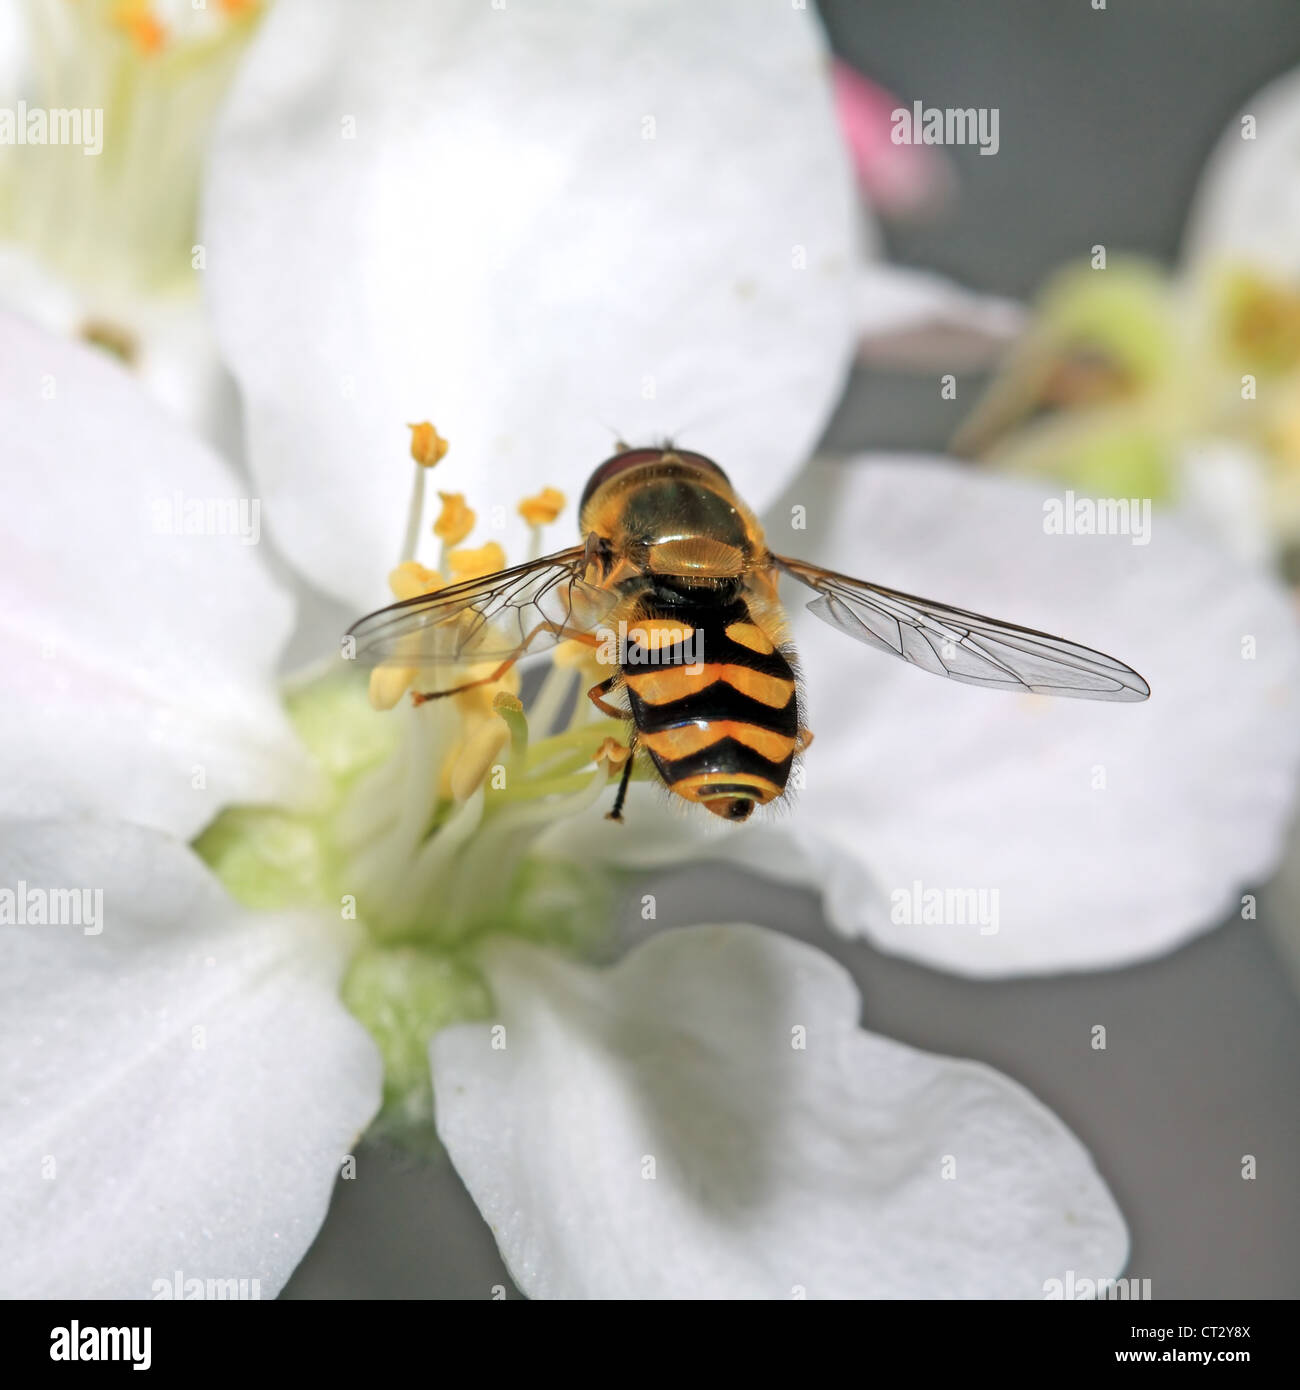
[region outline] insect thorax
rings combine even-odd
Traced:
[[[636,570],[655,576],[691,579],[724,578],[744,575],[757,567],[766,551],[760,526],[720,473],[711,473],[669,454],[615,476],[596,491],[583,510],[582,527],[603,537],[615,554]]]

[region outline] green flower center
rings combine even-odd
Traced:
[[[462,742],[464,717],[450,700],[380,713],[370,707],[362,676],[342,663],[290,692],[285,703],[293,723],[324,775],[329,790],[322,804],[308,813],[280,807],[236,807],[223,812],[199,837],[194,847],[239,902],[259,910],[313,907],[360,923],[365,939],[344,980],[343,1000],[377,1040],[385,1060],[385,1122],[399,1129],[430,1118],[427,1041],[440,1026],[489,1016],[491,994],[475,963],[478,948],[490,933],[507,933],[568,951],[590,948],[608,923],[613,884],[602,868],[535,856],[534,842],[559,819],[585,811],[608,789],[608,773],[595,757],[604,739],[622,732],[616,721],[588,717],[581,706],[564,722],[555,717],[578,682],[578,671],[554,666],[534,700],[544,738],[527,737],[537,720],[512,712],[513,736],[477,787],[460,801],[446,791],[446,769]]]
[[[609,922],[612,879],[598,866],[544,858],[534,852],[539,837],[559,820],[588,810],[609,786],[608,741],[624,734],[620,722],[600,715],[582,695],[583,663],[565,658],[554,661],[527,708],[506,691],[484,700],[480,692],[417,704],[399,697],[409,671],[380,669],[368,684],[353,664],[341,658],[286,690],[286,710],[328,789],[309,811],[247,805],[226,810],[198,837],[195,848],[239,902],[259,910],[310,907],[360,923],[364,940],[345,977],[341,997],[377,1041],[385,1061],[385,1106],[380,1122],[396,1135],[411,1136],[432,1117],[426,1047],[441,1026],[489,1016],[491,992],[476,962],[482,942],[491,934],[510,934],[568,951],[590,948]],[[408,558],[393,579],[408,583],[415,572],[438,581]],[[438,688],[456,687],[457,672],[439,671]],[[423,488],[415,488],[412,516],[423,509]]]

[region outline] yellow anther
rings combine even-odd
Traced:
[[[422,643],[421,633],[415,632],[399,639],[392,657],[371,670],[369,678],[369,697],[372,707],[381,711],[392,709],[419,675],[418,656]]]
[[[146,0],[123,0],[112,12],[111,23],[130,39],[139,54],[150,56],[157,53],[166,45],[167,29],[153,14]]]
[[[426,468],[432,468],[445,456],[449,448],[449,443],[439,435],[434,426],[427,421],[407,426],[412,432],[410,452],[416,463]]]
[[[553,487],[546,487],[538,495],[521,500],[518,508],[519,514],[531,526],[541,526],[553,523],[565,506],[565,495]]]
[[[415,667],[402,666],[396,663],[388,663],[372,668],[369,678],[369,698],[371,706],[378,711],[386,711],[394,708],[417,675]]]
[[[606,764],[610,772],[614,771],[622,767],[630,755],[630,748],[612,737],[606,737],[595,753],[595,761],[599,764]]]
[[[391,591],[397,600],[405,600],[435,592],[445,584],[441,575],[414,561],[408,561],[402,563],[389,573],[388,582]]]
[[[467,506],[463,494],[438,492],[443,504],[440,514],[433,527],[434,534],[446,545],[457,546],[472,532],[476,519],[476,513]]]
[[[516,714],[522,714],[524,707],[522,702],[515,694],[499,688],[493,697],[492,706],[494,712],[503,715],[507,713]]]
[[[498,542],[489,542],[480,548],[453,550],[447,556],[447,562],[454,582],[462,582],[494,574],[505,567],[505,554]]]
[[[479,722],[465,738],[451,761],[448,789],[453,799],[460,803],[467,800],[484,781],[511,736],[507,725],[499,718]]]

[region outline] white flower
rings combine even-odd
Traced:
[[[1016,1085],[981,1067],[927,1056],[856,1030],[857,996],[842,971],[811,949],[746,926],[666,932],[607,974],[557,960],[547,902],[568,922],[587,883],[509,855],[529,824],[509,807],[485,819],[481,779],[439,798],[439,766],[416,761],[442,739],[448,704],[410,709],[397,762],[330,680],[289,700],[319,766],[313,779],[276,703],[270,668],[286,602],[242,537],[157,534],[149,496],[163,476],[184,488],[230,489],[217,460],[153,411],[112,363],[8,320],[0,344],[21,492],[5,519],[6,586],[11,646],[2,721],[9,778],[1,828],[0,1215],[8,1296],[150,1296],[175,1279],[257,1279],[265,1296],[277,1292],[321,1224],[334,1177],[381,1104],[398,1125],[417,1113],[428,1037],[442,1138],[497,1230],[516,1281],[536,1296],[933,1294],[1035,1296],[1066,1267],[1113,1277],[1125,1259],[1124,1223],[1076,1139]],[[589,759],[576,757],[579,791],[537,801],[532,830],[600,794],[606,776]],[[232,809],[208,825],[196,855],[183,840],[229,801],[284,795],[301,808]],[[438,829],[405,841],[406,800],[426,788]],[[77,452],[63,419],[106,421],[94,453]],[[348,845],[392,870],[398,894],[383,898]],[[36,388],[51,373],[63,392],[52,411]],[[441,855],[423,896],[403,891]],[[348,880],[360,881],[358,922],[346,909]],[[384,781],[407,764],[412,773],[385,798]],[[249,904],[244,908],[213,879],[207,863]],[[618,1259],[595,1237],[619,1231]],[[31,537],[43,514],[54,532]]]
[[[1297,234],[1300,230],[1300,158],[1297,154],[1297,138],[1300,134],[1300,73],[1300,69],[1283,75],[1252,95],[1227,125],[1201,174],[1186,231],[1182,255],[1190,271],[1212,270],[1217,262],[1236,259],[1293,285],[1300,279],[1300,252],[1297,248]]]
[[[927,962],[982,975],[1097,967],[1161,953],[1224,916],[1242,887],[1272,870],[1292,798],[1294,629],[1276,592],[1244,580],[1161,517],[1147,547],[1124,538],[1045,535],[1040,490],[990,486],[941,466],[822,467],[792,482],[818,435],[860,333],[914,346],[934,333],[996,340],[1016,327],[1007,306],[963,294],[930,277],[856,266],[852,189],[824,84],[825,51],[807,17],[735,3],[693,8],[674,48],[658,0],[618,7],[575,3],[517,11],[451,4],[415,18],[405,6],[298,5],[279,4],[250,53],[215,141],[208,220],[214,317],[247,404],[249,465],[268,502],[268,524],[300,570],[357,614],[379,603],[374,577],[389,565],[406,499],[406,479],[373,463],[397,449],[401,423],[434,410],[489,517],[545,481],[574,497],[612,443],[603,421],[637,444],[671,433],[720,461],[751,505],[767,511],[774,546],[844,571],[1113,650],[1154,682],[1157,698],[1141,709],[995,699],[899,669],[813,622],[797,622],[818,742],[807,761],[808,788],[775,853],[756,848],[769,834],[717,836],[671,820],[665,830],[695,852],[742,854],[765,871],[805,874],[826,887],[835,924]],[[997,934],[891,923],[891,897],[920,881],[931,888],[998,888],[1002,907]],[[601,823],[580,830],[622,858],[661,851]],[[790,505],[804,505],[810,529],[792,532]],[[521,531],[494,531],[519,555]],[[791,841],[807,850],[802,869],[790,864]],[[350,516],[346,545],[333,518]]]
[[[1125,1259],[1123,1221],[1076,1139],[1011,1081],[858,1032],[853,987],[820,953],[744,925],[664,932],[607,972],[568,961],[557,950],[611,858],[672,853],[671,836],[826,884],[836,925],[977,974],[1133,959],[1181,940],[1272,854],[1295,760],[1295,643],[1279,596],[1167,524],[1144,549],[1045,537],[1035,489],[891,460],[819,466],[772,503],[821,427],[856,338],[852,213],[807,14],[756,17],[751,5],[591,7],[496,11],[447,5],[413,28],[407,9],[285,5],[274,13],[237,94],[210,199],[218,314],[249,400],[253,465],[268,491],[266,521],[308,579],[360,608],[399,552],[406,485],[391,466],[401,422],[437,410],[476,503],[506,507],[545,480],[574,490],[604,442],[576,418],[585,403],[631,413],[619,426],[661,433],[671,408],[722,403],[706,437],[785,542],[792,501],[806,510],[810,556],[897,582],[1101,642],[1146,671],[1158,691],[1149,708],[1049,706],[946,685],[799,625],[817,733],[803,806],[788,824],[712,840],[638,796],[623,831],[600,820],[602,720],[560,721],[578,672],[554,669],[522,728],[512,705],[368,711],[355,685],[327,675],[279,692],[272,672],[294,614],[245,534],[184,535],[185,504],[236,498],[239,485],[215,456],[151,409],[115,364],[10,320],[0,333],[0,377],[17,477],[1,521],[6,635],[0,897],[5,966],[0,1014],[0,1223],[7,1293],[146,1296],[170,1278],[258,1278],[274,1294],[313,1237],[349,1146],[380,1110],[390,1124],[419,1116],[429,1050],[440,1136],[497,1234],[516,1282],[536,1296],[932,1293],[1037,1296],[1066,1269],[1111,1277]],[[1009,894],[997,930],[886,932],[880,916],[899,875],[942,873],[941,887],[980,887],[986,853]],[[635,169],[614,131],[650,97],[682,133]],[[521,759],[523,799],[489,804],[487,760]],[[1039,860],[1004,845],[1028,813]],[[432,148],[441,185],[418,177]],[[1081,943],[1102,914],[1103,947]]]
[[[927,1055],[858,1029],[859,993],[845,970],[809,946],[751,927],[700,927],[661,933],[610,971],[591,971],[515,943],[496,947],[489,964],[506,1046],[495,1049],[489,1025],[466,1025],[437,1034],[432,1051],[440,1134],[494,1233],[513,1276],[531,1295],[553,1297],[880,1298],[1039,1297],[1066,1253],[1086,1270],[1118,1270],[1125,1257],[1123,1231],[1087,1157],[1065,1136],[1059,1122],[1017,1087],[986,1067]]]

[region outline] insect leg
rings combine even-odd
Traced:
[[[605,818],[621,824],[623,820],[622,813],[628,790],[633,766],[635,759],[635,739],[629,744],[629,756],[624,764],[621,778],[613,808],[607,814]]]
[[[609,716],[621,719],[627,718],[627,712],[607,703],[602,697],[610,692],[620,677],[615,675],[591,687],[586,693],[588,697],[598,710]]]

